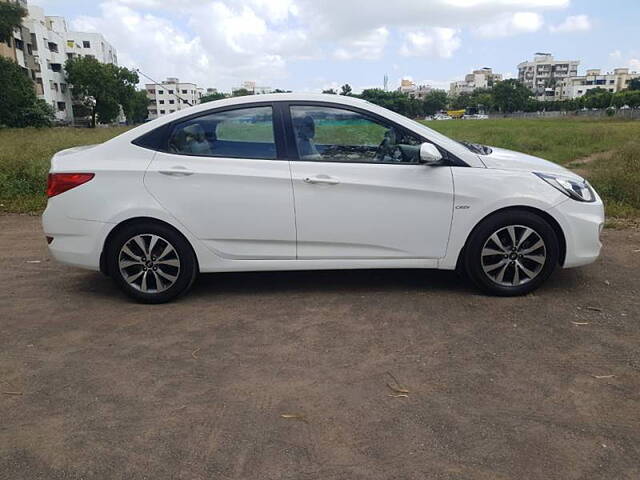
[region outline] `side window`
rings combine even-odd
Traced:
[[[388,125],[356,112],[340,108],[317,106],[291,106],[291,114],[295,138],[300,159],[308,161],[343,162],[392,163],[418,163],[421,140],[417,135],[410,134],[392,125]]]
[[[276,147],[274,138],[272,106],[246,108],[217,112],[194,118],[178,124],[173,128],[168,143],[168,149],[172,153],[204,156],[261,159],[276,159]]]

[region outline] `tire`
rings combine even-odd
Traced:
[[[198,270],[196,258],[191,246],[183,236],[170,227],[159,223],[144,221],[144,222],[127,225],[115,234],[109,243],[107,253],[108,272],[122,291],[131,297],[143,303],[155,304],[168,302],[189,290],[196,278]]]
[[[534,213],[523,210],[510,210],[497,213],[483,220],[471,234],[465,250],[464,267],[471,280],[481,289],[490,294],[501,296],[513,296],[524,295],[536,289],[552,274],[559,262],[559,243],[555,232],[546,220]]]

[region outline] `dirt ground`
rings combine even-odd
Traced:
[[[596,264],[581,269],[558,271],[544,287],[528,297],[507,299],[482,296],[451,272],[395,271],[312,272],[208,275],[200,279],[191,294],[169,305],[147,306],[130,302],[101,274],[64,267],[49,260],[37,217],[0,216],[0,479],[448,479],[604,479],[640,479],[640,230],[606,230],[604,254]],[[397,378],[408,397],[393,397],[389,372]]]

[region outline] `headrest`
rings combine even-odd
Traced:
[[[293,117],[293,126],[296,132],[298,137],[302,139],[310,139],[314,138],[315,134],[315,123],[312,117],[308,115],[303,115],[305,116]]]

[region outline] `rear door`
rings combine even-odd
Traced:
[[[297,225],[299,259],[366,259],[439,258],[445,256],[453,209],[453,180],[450,166],[427,166],[419,163],[420,144],[426,140],[390,122],[362,111],[341,106],[316,103],[292,104],[289,108],[288,126],[289,140],[298,151],[298,159],[291,162]]]
[[[145,185],[158,202],[219,256],[230,259],[294,259],[296,255],[296,238],[293,199],[289,163],[284,157],[280,137],[275,127],[279,123],[272,104],[253,104],[213,111],[179,121],[167,129],[167,138],[162,151],[156,154],[145,176]]]

